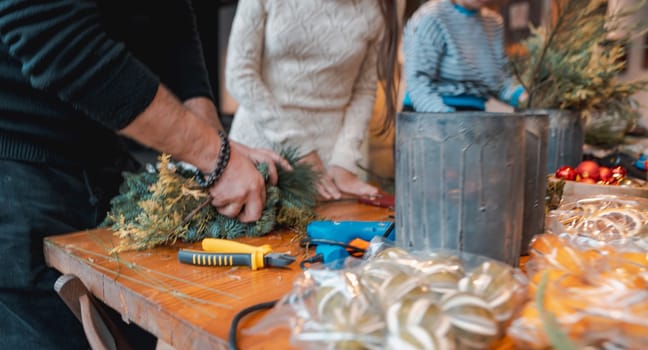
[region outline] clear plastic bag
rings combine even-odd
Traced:
[[[299,348],[322,349],[485,349],[502,337],[513,316],[523,302],[526,294],[526,278],[520,270],[487,258],[452,251],[420,252],[409,253],[386,243],[372,242],[364,260],[355,260],[341,270],[314,269],[306,270],[296,282],[292,291],[254,328],[247,332],[260,332],[276,326],[289,326],[292,331],[291,341]]]
[[[568,234],[582,238],[583,244],[589,239],[593,240],[590,244],[595,245],[599,242],[611,243],[616,242],[644,240],[648,239],[648,198],[605,195],[598,195],[579,198],[562,204],[555,210],[551,211],[547,214],[546,221],[547,232],[555,234]]]
[[[554,316],[560,328],[580,349],[587,346],[606,349],[648,349],[648,254],[640,251],[618,250],[611,246],[595,249],[580,245],[569,235],[565,234],[561,236],[546,234],[536,236],[531,244],[531,258],[525,267],[529,277],[529,301],[524,307],[519,317],[514,320],[508,330],[508,334],[521,349],[545,349],[551,345],[547,333],[547,325],[543,322],[541,308]],[[536,298],[540,282],[546,274],[547,282],[544,291],[544,297],[540,306]]]

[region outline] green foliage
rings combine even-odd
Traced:
[[[531,28],[531,36],[522,43],[524,49],[522,53],[511,57],[512,69],[529,94],[525,108],[566,109],[580,111],[587,117],[597,117],[593,113],[600,111],[610,114],[614,114],[632,124],[637,119],[636,104],[632,97],[637,92],[648,88],[648,80],[642,80],[623,82],[618,79],[618,74],[624,69],[626,45],[632,37],[643,33],[647,27],[647,23],[631,24],[628,17],[644,5],[646,1],[640,1],[633,9],[626,8],[622,11],[607,11],[607,0],[553,0],[554,16],[551,24],[541,27]]]
[[[548,176],[547,180],[545,202],[545,213],[548,213],[549,211],[557,209],[560,203],[564,191],[565,181],[564,179],[553,180]]]
[[[177,166],[167,154],[159,157],[159,167],[158,172],[124,173],[124,181],[120,189],[120,194],[111,200],[111,209],[102,225],[111,228],[120,239],[120,243],[113,251],[141,250],[161,245],[169,245],[179,240],[194,242],[206,237],[221,238],[234,238],[246,236],[262,236],[279,227],[292,229],[304,233],[307,223],[317,217],[314,211],[316,200],[315,184],[319,176],[309,165],[297,163],[297,152],[291,149],[283,152],[283,156],[293,165],[293,171],[289,172],[278,167],[279,179],[277,186],[267,185],[265,206],[261,218],[253,223],[242,223],[238,220],[221,215],[209,204],[210,198],[206,190],[199,188],[193,178],[193,174]],[[258,164],[257,168],[267,180],[268,174],[268,164]]]

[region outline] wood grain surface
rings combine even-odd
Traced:
[[[61,272],[77,275],[94,295],[119,312],[126,322],[134,322],[155,335],[165,343],[179,349],[229,349],[227,341],[231,322],[237,312],[252,305],[278,299],[291,290],[293,281],[301,272],[299,263],[309,253],[301,247],[293,232],[281,231],[259,238],[246,238],[238,241],[255,245],[270,244],[275,252],[288,253],[297,256],[298,260],[286,269],[269,268],[253,271],[244,267],[233,268],[196,266],[178,263],[177,254],[179,248],[200,249],[200,244],[177,243],[172,247],[163,247],[142,251],[126,252],[111,256],[109,252],[117,243],[117,239],[110,230],[96,229],[56,236],[47,237],[43,245],[47,263]],[[239,325],[239,349],[291,349],[289,342],[290,332],[288,328],[277,328],[266,334],[249,334],[244,331],[255,324],[268,312],[260,311],[245,317]],[[353,200],[323,203],[317,208],[321,216],[333,220],[367,220],[387,221],[393,219],[393,210],[360,204]],[[502,350],[514,348],[509,339],[504,339],[495,347]]]
[[[180,248],[200,249],[200,244],[177,243],[172,247],[163,247],[142,251],[125,252],[110,256],[109,252],[117,243],[117,239],[110,230],[96,229],[56,236],[47,237],[43,245],[47,263],[61,272],[77,275],[94,295],[119,312],[125,321],[134,322],[177,349],[228,349],[227,338],[231,322],[237,312],[252,305],[277,299],[291,290],[294,278],[302,272],[298,264],[308,253],[301,247],[293,232],[281,231],[259,238],[240,239],[241,242],[255,245],[270,244],[274,252],[289,253],[298,257],[297,261],[286,269],[271,268],[254,271],[244,267],[230,268],[196,266],[178,263],[177,252]],[[318,207],[319,214],[332,220],[391,220],[392,210],[360,204],[352,200],[324,203]],[[239,349],[289,349],[289,329],[283,328],[264,335],[239,334]],[[244,330],[259,320],[266,312],[258,312],[242,320],[239,329]]]

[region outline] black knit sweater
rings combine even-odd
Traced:
[[[117,139],[115,131],[126,126],[150,104],[160,81],[181,99],[199,96],[211,97],[207,74],[189,0],[1,0],[0,5],[0,158],[36,162],[71,163],[103,162],[113,155]]]

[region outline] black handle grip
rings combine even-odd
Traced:
[[[251,266],[251,254],[243,253],[212,253],[180,249],[178,253],[178,258],[180,262],[190,264],[202,266]]]

